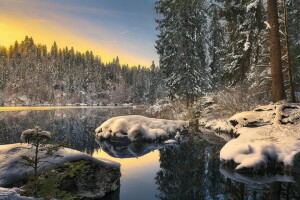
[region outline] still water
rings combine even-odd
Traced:
[[[100,200],[183,200],[216,199],[236,200],[293,199],[300,199],[300,176],[295,174],[285,174],[282,172],[269,172],[260,175],[240,174],[222,167],[219,158],[219,154],[220,148],[226,143],[221,138],[211,134],[197,132],[190,136],[188,140],[176,146],[166,146],[159,144],[130,145],[128,146],[115,146],[107,142],[101,143],[100,145],[96,143],[93,134],[96,127],[97,127],[107,119],[115,116],[135,114],[146,114],[141,111],[131,108],[121,108],[115,107],[105,108],[82,108],[43,110],[33,110],[11,111],[0,112],[0,144],[6,144],[20,142],[19,137],[23,130],[39,125],[45,130],[59,133],[59,139],[68,139],[70,142],[70,147],[89,154],[98,158],[107,158],[121,163],[121,188],[117,191]]]

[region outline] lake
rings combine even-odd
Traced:
[[[41,126],[45,130],[58,133],[58,140],[68,139],[70,147],[89,154],[98,158],[106,158],[121,163],[121,186],[119,190],[108,195],[100,200],[177,200],[222,199],[250,200],[259,199],[300,199],[300,175],[292,174],[286,174],[282,172],[267,172],[263,174],[241,174],[222,167],[219,158],[219,151],[226,142],[212,133],[196,131],[184,142],[179,145],[143,144],[143,145],[116,146],[107,142],[97,143],[94,137],[94,130],[106,120],[115,116],[137,114],[145,114],[142,110],[129,107],[96,107],[80,108],[56,109],[52,108],[42,109],[19,108],[14,110],[0,111],[0,144],[6,144],[20,142],[19,136],[23,130],[37,126]]]

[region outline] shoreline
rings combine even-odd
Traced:
[[[122,106],[14,106],[0,107],[0,112],[4,112],[19,111],[24,111],[37,110],[35,111],[44,110],[51,110],[68,109],[91,109],[110,108],[114,108],[131,107],[135,107],[133,106],[126,106],[120,105]]]

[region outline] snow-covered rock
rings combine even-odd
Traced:
[[[21,189],[17,188],[1,188],[0,186],[0,200],[34,200],[34,198],[21,196],[20,195],[23,191]]]
[[[146,117],[137,115],[131,115],[127,116],[121,116],[112,118],[104,122],[101,126],[96,129],[96,137],[100,140],[104,140],[106,139],[117,142],[125,142],[156,141],[161,141],[169,139],[175,136],[177,132],[182,133],[180,132],[185,132],[188,126],[189,125],[187,121],[176,120],[171,120],[151,118]]]
[[[40,163],[44,163],[39,168],[40,173],[46,170],[58,168],[67,162],[71,162],[75,161],[84,160],[88,161],[81,173],[79,173],[73,186],[78,193],[77,195],[84,197],[101,197],[105,195],[105,193],[113,191],[119,187],[120,169],[120,164],[115,162],[103,159],[97,159],[78,151],[66,148],[61,148],[53,155],[45,158],[41,157]],[[31,145],[16,143],[18,144],[0,145],[0,187],[10,186],[21,180],[26,180],[29,176],[33,175],[33,170],[29,167],[21,165],[22,159],[20,157],[24,155],[29,156],[34,156],[34,150]],[[45,153],[40,152],[41,155]]]
[[[300,104],[288,104],[283,102],[278,104],[258,107],[253,111],[239,113],[230,118],[229,122],[235,130],[236,134],[240,135],[239,137],[230,141],[221,149],[220,156],[222,160],[228,161],[232,160],[239,165],[235,169],[250,168],[260,168],[267,165],[270,160],[276,161],[278,163],[282,163],[286,166],[293,166],[299,162],[294,163],[297,154],[300,152]]]

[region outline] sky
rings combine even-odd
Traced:
[[[95,55],[100,55],[102,61],[106,63],[118,56],[122,64],[150,66],[153,59],[158,64],[158,56],[154,47],[157,34],[155,20],[157,16],[154,9],[155,0],[0,0],[0,45],[7,46],[13,44],[16,40],[21,41],[27,36],[32,37],[36,43],[46,44],[49,49],[55,40],[59,47],[73,46],[75,50],[83,52],[87,50],[92,50]]]

